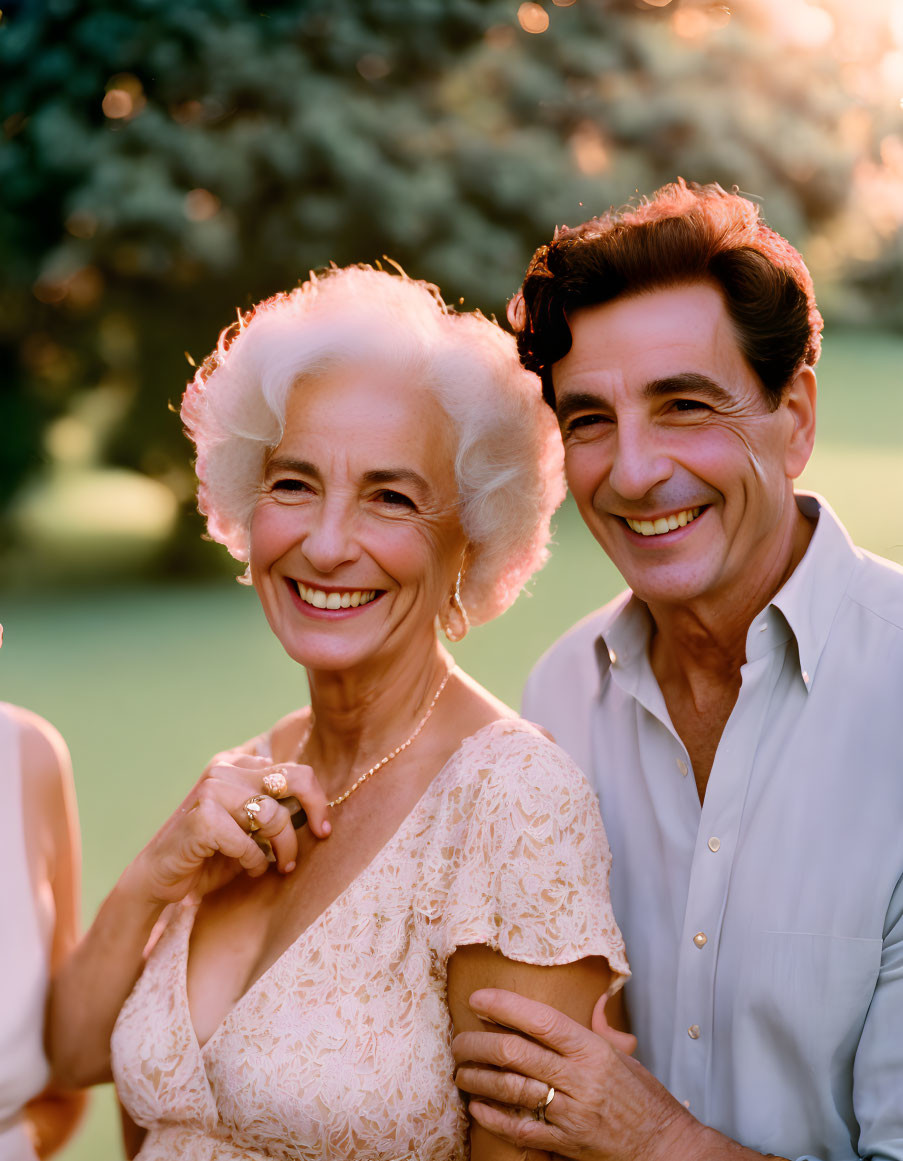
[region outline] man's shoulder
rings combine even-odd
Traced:
[[[604,606],[588,614],[570,628],[549,647],[534,665],[528,680],[528,686],[544,685],[549,681],[557,683],[563,678],[568,679],[568,684],[573,683],[576,672],[587,667],[595,667],[595,644],[598,639],[612,623],[630,599],[631,593],[627,589]]]
[[[534,667],[534,672],[582,657],[594,658],[595,643],[621,612],[631,597],[630,591],[626,590],[605,605],[587,615],[573,625],[546,650]]]
[[[872,615],[885,625],[903,634],[903,567],[891,561],[860,548],[858,552],[860,559],[850,581],[847,591],[848,598],[861,608]]]

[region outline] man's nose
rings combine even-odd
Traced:
[[[653,431],[646,425],[626,423],[619,425],[616,433],[614,455],[609,476],[610,487],[620,496],[629,500],[640,500],[658,485],[669,479],[673,471],[673,463]]]
[[[304,555],[316,571],[322,575],[330,573],[341,565],[354,561],[360,556],[360,548],[356,533],[356,514],[338,498],[332,501],[328,499],[319,505],[301,545]]]

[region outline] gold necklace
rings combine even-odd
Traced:
[[[379,770],[409,747],[418,736],[431,716],[438,700],[457,665],[452,665],[447,671],[436,691],[427,709],[411,734],[404,742],[388,753],[357,778],[345,792],[327,804],[331,808],[340,805],[361,785]],[[314,726],[313,709],[307,730],[297,749],[297,759],[299,763],[312,734]]]

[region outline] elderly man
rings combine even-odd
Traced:
[[[631,1058],[598,1007],[592,1033],[544,1006],[502,991],[475,992],[471,1005],[487,1022],[525,1033],[487,1031],[458,1037],[459,1085],[473,1094],[470,1111],[485,1127],[532,1150],[597,1161],[700,1161],[768,1156],[829,1161],[903,1159],[903,571],[855,547],[825,501],[792,488],[812,451],[821,320],[802,258],[738,195],[679,182],[635,208],[564,230],[536,253],[512,312],[524,364],[538,372],[560,422],[571,489],[588,528],[621,571],[631,590],[574,627],[541,659],[526,688],[525,715],[545,725],[595,781],[613,852],[612,895],[634,971],[625,995],[638,1052]]]

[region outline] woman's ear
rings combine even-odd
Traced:
[[[817,384],[813,367],[805,365],[798,371],[786,392],[780,406],[786,408],[791,422],[785,452],[785,465],[787,477],[792,480],[798,478],[806,467],[813,450],[815,437]]]

